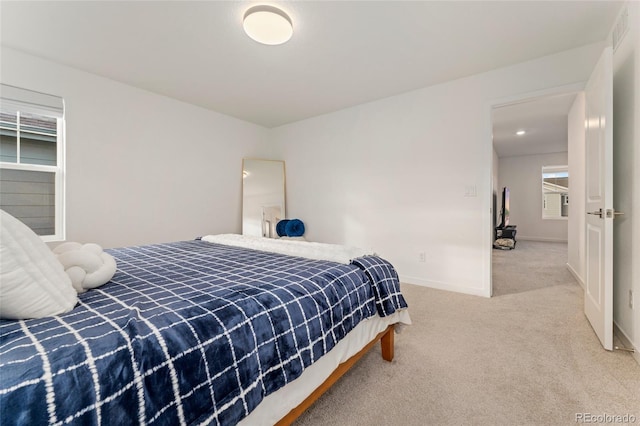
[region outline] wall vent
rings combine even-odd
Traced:
[[[620,16],[613,30],[612,35],[612,43],[614,52],[620,44],[624,37],[628,31],[628,10],[626,6],[620,15]]]

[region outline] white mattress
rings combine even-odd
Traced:
[[[301,376],[284,387],[264,398],[258,407],[238,424],[244,426],[250,426],[259,425],[270,426],[276,423],[301,403],[318,387],[325,381],[338,366],[357,353],[382,331],[392,324],[412,324],[408,311],[404,309],[386,317],[372,317],[363,321],[356,327],[330,351],[304,371]]]
[[[373,251],[369,249],[332,244],[285,239],[275,239],[243,235],[231,234],[221,234],[219,235],[209,235],[202,237],[203,241],[276,253],[313,259],[330,261],[345,264],[350,264],[352,259],[369,255],[374,255]]]

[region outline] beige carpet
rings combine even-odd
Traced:
[[[629,353],[604,351],[582,313],[582,288],[564,270],[551,267],[557,274],[546,273],[543,263],[556,264],[550,259],[544,260],[545,254],[557,259],[564,246],[565,253],[562,261],[566,263],[566,245],[557,245],[519,241],[516,251],[493,253],[507,268],[494,268],[494,281],[499,282],[499,296],[490,299],[447,292],[406,284],[402,287],[408,301],[414,324],[396,336],[396,356],[392,364],[381,360],[379,345],[371,351],[295,423],[299,426],[330,425],[576,425],[576,413],[620,415],[633,414],[640,425],[640,367]],[[510,269],[507,256],[516,256],[526,252],[536,260],[515,270],[515,278],[495,276]],[[533,268],[527,273],[522,269]]]
[[[493,282],[493,295],[497,296],[528,291],[576,282],[566,266],[568,256],[566,243],[557,243],[526,241],[518,241],[514,250],[504,250],[496,249],[492,250],[493,256],[492,268]]]

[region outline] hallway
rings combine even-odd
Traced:
[[[518,241],[514,250],[493,249],[492,273],[493,293],[494,297],[530,291],[564,284],[577,282],[567,268],[567,244],[554,242]]]

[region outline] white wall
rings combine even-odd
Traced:
[[[500,220],[501,198],[501,191],[499,179],[499,158],[497,153],[494,148],[492,151],[492,165],[493,169],[492,174],[492,185],[493,199],[492,210],[493,214],[492,231],[499,224]]]
[[[577,94],[576,98],[568,114],[568,154],[569,176],[569,198],[570,202],[568,228],[568,260],[567,265],[580,284],[584,287],[585,259],[585,157],[585,129],[584,125],[585,115],[585,98],[583,92]]]
[[[544,241],[566,242],[568,237],[567,219],[542,219],[542,181],[541,174],[543,166],[559,166],[568,164],[568,153],[559,153],[503,157],[499,159],[499,176],[500,188],[508,187],[510,191],[510,225],[517,225],[516,239]],[[570,197],[570,211],[573,204]],[[499,203],[501,209],[501,199]]]
[[[492,175],[491,108],[499,99],[585,81],[604,46],[599,43],[545,57],[513,66],[414,91],[273,129],[270,135],[276,149],[276,156],[287,161],[287,184],[288,216],[302,218],[307,226],[307,237],[312,240],[371,247],[396,265],[403,281],[462,292],[488,296],[490,291]],[[470,186],[478,191],[476,197],[465,197]],[[426,262],[419,262],[420,252],[426,253]]]
[[[629,31],[614,53],[614,98],[613,121],[614,165],[614,208],[626,214],[614,220],[614,321],[619,328],[634,345],[636,349],[636,358],[640,362],[640,296],[640,166],[640,81],[640,4],[636,2],[627,2]],[[629,290],[633,290],[635,298],[635,310],[629,307]]]
[[[1,68],[2,82],[63,97],[65,101],[67,130],[66,137],[67,240],[97,243],[109,247],[189,239],[208,233],[241,232],[241,183],[242,157],[263,157],[267,151],[267,129],[220,114],[3,47]]]

